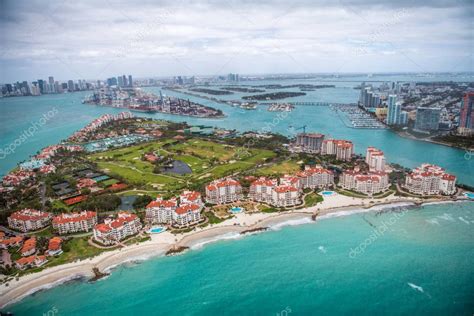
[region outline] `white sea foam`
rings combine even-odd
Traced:
[[[455,221],[451,214],[445,213],[443,215],[437,216],[437,218],[442,219],[448,221]]]
[[[308,217],[304,217],[304,218],[285,221],[271,225],[268,227],[272,230],[279,230],[283,227],[288,226],[295,226],[307,224],[315,222]]]
[[[425,221],[431,224],[441,225],[440,224],[439,222],[438,219],[434,218],[432,219],[428,219]]]
[[[424,289],[422,287],[409,282],[407,284],[412,288],[415,290],[420,291],[418,292],[424,293]]]
[[[165,255],[163,250],[158,250],[160,251],[152,251],[146,254],[134,256],[128,258],[120,262],[106,267],[103,271],[103,272],[107,273],[111,273],[111,271],[118,267],[122,265],[139,263],[147,260],[151,258],[152,257]]]
[[[228,233],[216,236],[208,239],[204,239],[193,245],[189,247],[191,248],[189,249],[195,250],[203,248],[204,245],[222,240],[239,239],[243,237],[244,236],[239,233],[231,232],[232,233]]]
[[[465,223],[469,225],[470,223],[470,222],[462,217],[458,217],[459,219],[460,220]]]
[[[327,253],[327,251],[325,247],[323,246],[319,246],[318,249],[323,253]]]

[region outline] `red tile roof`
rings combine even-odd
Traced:
[[[280,193],[293,192],[297,192],[298,190],[298,189],[292,186],[281,185],[274,188],[274,190],[275,192]]]
[[[36,248],[36,238],[33,237],[25,241],[21,250],[22,253],[26,253]]]
[[[54,237],[49,240],[48,249],[48,250],[52,251],[56,251],[60,249],[61,249],[61,247],[62,239],[58,237]]]
[[[11,218],[15,220],[26,221],[31,220],[29,221],[33,221],[42,220],[48,218],[50,215],[50,213],[32,209],[24,209],[19,211],[18,211],[11,214],[10,217]]]
[[[181,215],[185,214],[189,211],[197,211],[200,209],[199,205],[195,204],[185,204],[185,205],[178,207],[175,211],[176,213]]]
[[[63,224],[72,222],[76,222],[85,221],[89,219],[93,218],[97,216],[97,213],[92,211],[81,211],[83,212],[64,213],[54,217],[52,221],[54,225],[55,224]]]

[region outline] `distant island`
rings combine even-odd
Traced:
[[[264,94],[247,96],[243,96],[242,99],[247,100],[275,100],[293,97],[303,96],[307,94],[303,92],[275,92],[273,93],[268,93]]]
[[[303,84],[284,85],[278,84],[271,84],[267,85],[256,85],[251,87],[257,88],[276,89],[296,88],[305,89],[316,89],[331,88],[335,88],[335,85],[329,85],[325,84],[323,85]]]
[[[190,88],[189,90],[191,91],[204,93],[214,95],[228,95],[233,94],[233,92],[227,91],[210,89],[202,88]]]
[[[240,87],[223,87],[219,89],[237,92],[250,93],[261,93],[265,92],[265,90],[259,89],[250,88]]]
[[[164,97],[160,91],[160,96],[155,95],[144,91],[138,88],[105,87],[94,91],[92,95],[87,96],[82,103],[104,106],[108,106],[118,108],[124,108],[133,111],[138,111],[151,113],[156,112],[167,113],[176,115],[187,116],[215,118],[220,118],[225,116],[221,110],[186,100],[174,97]]]

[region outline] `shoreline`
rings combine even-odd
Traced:
[[[243,213],[227,221],[183,234],[174,235],[167,231],[156,235],[151,235],[151,240],[115,250],[102,253],[97,256],[82,260],[48,268],[38,272],[21,276],[18,281],[14,279],[8,282],[8,287],[3,283],[0,287],[0,308],[16,303],[24,298],[44,289],[48,289],[72,280],[83,279],[89,280],[94,276],[93,268],[97,268],[102,272],[111,273],[113,269],[128,262],[136,262],[164,256],[169,249],[180,247],[187,247],[191,250],[200,249],[207,244],[226,239],[238,239],[254,234],[278,230],[282,227],[287,226],[315,223],[319,220],[399,207],[413,206],[417,207],[432,204],[464,202],[470,200],[443,200],[435,199],[423,201],[412,198],[398,198],[390,199],[386,199],[370,204],[365,203],[349,204],[323,208],[323,203],[308,208],[280,213],[255,213],[251,214]],[[253,233],[240,234],[244,231],[259,229]],[[317,211],[317,218],[315,222],[311,218]]]
[[[457,145],[441,141],[431,140],[433,139],[420,138],[403,131],[396,131],[392,129],[388,128],[392,131],[399,136],[403,138],[418,141],[430,143],[444,146],[456,149],[467,151],[472,150],[469,148],[461,146],[457,146]]]

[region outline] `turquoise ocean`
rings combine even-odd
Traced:
[[[291,226],[274,226],[271,231],[234,240],[226,239],[207,244],[175,257],[158,257],[117,267],[108,278],[93,283],[74,281],[36,293],[5,309],[17,315],[41,315],[55,310],[57,315],[335,315],[346,314],[389,315],[472,315],[474,308],[474,276],[473,272],[474,250],[474,202],[428,205],[417,209],[363,213],[324,219],[307,225],[305,220],[288,222]]]
[[[424,206],[401,214],[386,231],[368,244],[376,227],[387,227],[387,222],[392,222],[396,212],[358,214],[321,220],[316,223],[272,228],[270,232],[208,244],[176,257],[154,258],[139,263],[130,263],[116,268],[108,278],[94,283],[75,281],[35,294],[5,308],[17,315],[35,315],[53,312],[59,315],[85,315],[202,314],[296,315],[301,314],[389,314],[472,315],[474,308],[473,268],[474,264],[474,204],[467,202]],[[290,136],[291,129],[306,125],[308,131],[322,132],[328,136],[353,140],[357,153],[364,153],[367,146],[376,146],[384,151],[388,161],[411,167],[427,162],[437,163],[456,175],[460,182],[474,186],[474,158],[463,150],[402,138],[388,130],[362,130],[349,128],[327,107],[299,107],[282,119],[279,113],[267,112],[265,108],[248,111],[170,91],[162,91],[168,95],[176,95],[222,109],[227,116],[223,119],[202,119],[160,114],[134,113],[138,115],[241,130],[269,130]],[[20,137],[21,133],[39,121],[43,114],[56,108],[58,112],[23,142],[14,146],[14,153],[0,156],[0,176],[45,146],[57,143],[101,114],[117,113],[122,110],[81,104],[86,92],[70,94],[0,99],[0,149],[4,149]],[[322,101],[343,103],[356,102],[359,91],[352,88],[362,81],[406,81],[473,80],[457,76],[408,77],[400,76],[376,76],[369,78],[334,79],[335,88],[316,90],[290,101]],[[289,81],[258,81],[250,84],[266,84],[323,83],[317,80],[293,80]],[[356,256],[352,251],[361,245],[367,245]],[[242,95],[237,93],[226,98],[237,99]],[[160,88],[145,88],[157,93]]]

